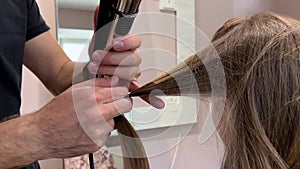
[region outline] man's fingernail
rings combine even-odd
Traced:
[[[95,52],[92,56],[92,60],[95,62],[99,62],[102,61],[100,60],[104,58],[103,57],[102,53],[98,52]]]
[[[120,40],[114,40],[113,43],[113,48],[116,49],[122,49],[124,46],[124,42]]]
[[[113,76],[111,77],[113,82],[117,84],[119,80],[120,79],[116,76]]]
[[[91,62],[88,67],[88,68],[90,72],[90,73],[95,74],[97,74],[98,68],[97,64],[93,62]]]

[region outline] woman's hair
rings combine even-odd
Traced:
[[[222,167],[224,169],[300,169],[300,47],[300,25],[299,21],[288,17],[273,13],[260,13],[248,18],[238,18],[229,20],[216,32],[212,40],[212,45],[218,54],[224,67],[227,88],[226,109],[219,127],[221,128],[221,135],[225,145],[225,152]],[[186,61],[160,77],[130,94],[133,96],[149,94],[154,89],[160,89],[167,95],[181,95],[179,88],[176,82],[180,79],[188,86],[188,79],[186,68],[192,71],[198,84],[198,88],[200,92],[210,92],[210,83],[209,78],[201,60],[209,60],[210,53],[211,48],[207,48],[196,55],[189,57]]]
[[[123,158],[123,169],[150,169],[150,167],[148,159],[142,143],[137,133],[128,120],[123,116],[119,116],[114,118],[115,123],[115,127],[117,130],[119,134],[120,145],[122,150]]]
[[[216,33],[212,40],[218,45],[215,46],[224,66],[227,80],[227,100],[228,112],[225,113],[221,127],[223,131],[222,135],[226,148],[223,166],[226,169],[239,168],[248,169],[246,168],[269,169],[300,168],[300,48],[300,23],[296,20],[287,17],[272,13],[262,13],[255,15],[248,19],[233,19],[228,21]]]

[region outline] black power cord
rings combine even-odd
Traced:
[[[94,51],[99,50],[104,50],[106,47],[107,42],[112,26],[113,21],[115,18],[115,12],[112,7],[117,5],[117,4],[119,0],[100,0],[99,5],[99,9],[98,16],[95,33],[95,38]],[[89,156],[89,161],[90,169],[95,169],[93,153],[90,153]],[[96,74],[96,78],[100,78],[100,76]]]
[[[93,153],[90,153],[89,156],[89,161],[90,169],[95,169],[94,162]]]

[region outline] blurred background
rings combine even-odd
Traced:
[[[224,22],[233,17],[244,17],[262,11],[270,11],[282,13],[300,19],[300,13],[298,8],[300,5],[300,1],[296,0],[228,0],[224,1],[214,0],[143,0],[140,9],[141,17],[137,19],[131,33],[139,33],[140,29],[155,30],[159,27],[169,36],[164,36],[156,34],[142,34],[143,46],[138,50],[143,57],[143,63],[141,66],[143,70],[143,74],[139,82],[143,84],[152,79],[162,72],[170,68],[199,49],[204,40],[208,40],[213,34]],[[93,24],[94,10],[100,0],[37,0],[42,14],[50,27],[52,35],[60,44],[69,57],[75,61],[83,61],[88,58],[86,51],[87,45],[93,34]],[[175,147],[157,156],[150,158],[151,168],[218,168],[222,155],[222,144],[218,138],[209,140],[206,144],[199,145],[195,141],[198,133],[191,130],[181,144],[181,148],[177,149]],[[154,145],[174,144],[175,133],[178,129],[181,130],[188,124],[193,124],[197,122],[197,108],[192,106],[181,110],[185,112],[185,116],[178,116],[178,109],[182,100],[176,98],[167,98],[168,105],[164,111],[163,115],[151,108],[147,108],[147,112],[153,112],[152,116],[145,114],[138,115],[138,112],[128,115],[128,118],[142,121],[145,119],[154,118],[153,123],[145,125],[135,125],[142,134],[155,133],[164,128],[176,124],[177,126],[176,130],[170,132],[167,136],[156,141],[147,142],[146,151],[151,152],[161,148]],[[22,114],[27,114],[37,110],[53,98],[53,97],[32,73],[24,67],[24,71],[22,100]],[[62,159],[53,159],[40,162],[43,169],[64,169],[64,163]],[[199,104],[203,113],[208,112],[207,104],[197,103],[194,99],[184,99],[192,105]],[[154,12],[163,16],[160,20],[156,20],[155,16],[149,13]],[[110,148],[117,152],[119,149],[118,145],[111,144]],[[116,157],[118,165],[122,165],[120,159]],[[202,30],[203,34],[198,33],[197,29]],[[145,24],[141,28],[141,23]],[[137,113],[137,117],[132,115]]]

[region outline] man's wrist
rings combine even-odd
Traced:
[[[94,76],[90,73],[88,69],[88,64],[91,62],[83,63],[78,63],[80,62],[76,63],[74,68],[73,77],[72,83],[75,84],[85,81],[89,80],[94,78]]]

